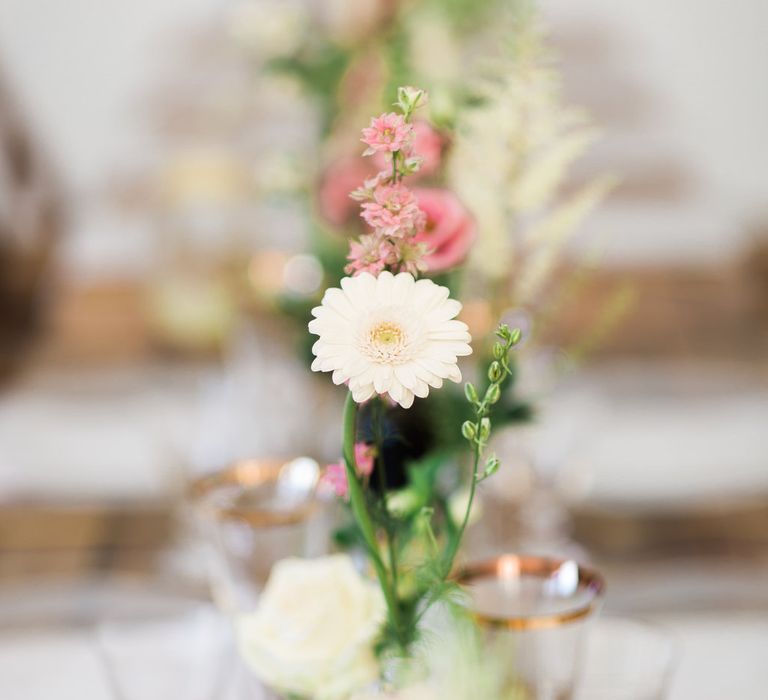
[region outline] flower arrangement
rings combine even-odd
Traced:
[[[468,355],[468,327],[455,318],[461,304],[449,298],[459,293],[460,268],[467,260],[477,236],[476,221],[456,194],[442,182],[449,131],[439,129],[420,113],[430,105],[424,90],[401,86],[397,93],[396,110],[381,114],[362,130],[363,156],[368,158],[368,166],[353,157],[326,172],[319,191],[320,212],[329,220],[343,221],[351,216],[347,204],[359,205],[358,221],[365,227],[362,235],[349,228],[343,272],[353,277],[341,281],[339,291],[326,293],[321,311],[311,308],[310,330],[320,336],[312,348],[312,370],[332,371],[335,384],[348,383],[358,402],[383,393],[403,409],[410,409],[416,398],[426,399],[422,406],[409,412],[386,411],[377,458],[387,472],[389,489],[412,484],[411,473],[416,462],[432,461],[436,475],[441,467],[454,465],[464,444],[454,427],[470,416],[463,392],[447,388],[437,396],[429,390],[462,380],[454,359]],[[395,316],[391,329],[371,338],[355,338],[363,354],[356,365],[350,365],[348,350],[335,339],[328,341],[322,329],[331,327],[349,312],[349,298],[366,300],[352,305],[353,313],[361,318],[379,314],[382,307]],[[511,381],[492,409],[498,425],[526,418],[527,408],[511,395]],[[372,344],[386,337],[394,357],[389,370],[370,368],[379,358]],[[369,444],[375,440],[373,424],[379,420],[378,408],[365,406],[362,419]],[[443,339],[442,347],[417,346],[415,338],[439,335]],[[490,344],[481,343],[473,373],[489,358]],[[410,346],[400,348],[400,328],[410,325]],[[427,324],[413,323],[414,312],[422,312]],[[417,356],[416,349],[435,355]]]
[[[239,631],[244,657],[266,683],[290,697],[336,700],[382,696],[365,686],[380,677],[389,659],[418,656],[425,636],[425,621],[454,601],[451,577],[465,533],[478,513],[478,486],[500,468],[499,458],[487,454],[492,429],[529,417],[531,409],[513,394],[520,331],[495,323],[520,309],[536,315],[537,335],[550,307],[574,288],[562,285],[560,297],[546,294],[564,278],[555,274],[564,244],[612,184],[600,177],[577,188],[563,187],[570,167],[597,135],[584,114],[562,105],[557,76],[530,17],[510,31],[495,0],[329,0],[317,4],[324,18],[319,29],[295,2],[242,0],[237,6],[254,12],[239,39],[251,47],[264,94],[254,101],[266,113],[290,114],[298,123],[288,151],[260,157],[254,191],[258,200],[294,200],[308,231],[279,256],[254,254],[247,277],[260,306],[294,321],[313,371],[328,374],[345,399],[342,459],[326,468],[320,485],[345,504],[349,522],[337,532],[337,543],[365,556],[366,567],[355,566],[347,554],[312,561],[286,560],[277,566],[255,614],[242,619]],[[487,31],[489,17],[514,40],[483,80],[462,57],[461,31]],[[467,697],[442,666],[439,684],[420,679],[396,698]],[[357,134],[364,117],[391,103],[394,86],[418,81],[431,89],[398,88],[396,102]],[[294,80],[286,107],[272,90],[288,76]],[[452,657],[478,664],[471,640]],[[303,280],[301,266],[292,268],[291,285],[281,266],[298,259],[311,274]],[[464,372],[472,381],[461,388]],[[477,697],[498,697],[490,690]]]
[[[365,566],[354,574],[350,557],[295,563],[269,585],[264,606],[285,595],[271,592],[286,587],[285,600],[311,597],[310,605],[284,629],[261,610],[261,623],[241,626],[242,645],[253,668],[275,688],[291,697],[343,700],[350,698],[468,697],[461,676],[484,680],[481,697],[500,697],[492,658],[480,650],[466,618],[447,615],[450,632],[458,641],[442,665],[423,656],[435,615],[456,610],[456,587],[451,578],[467,529],[477,514],[478,486],[500,469],[500,460],[488,448],[492,431],[530,414],[513,394],[520,330],[501,323],[514,313],[535,314],[537,341],[548,315],[575,286],[558,273],[565,243],[613,184],[603,175],[575,187],[567,180],[571,166],[597,136],[586,115],[562,104],[558,80],[533,15],[515,15],[514,39],[483,80],[471,81],[471,97],[447,119],[424,89],[399,87],[394,107],[372,119],[352,148],[342,135],[352,118],[361,119],[359,105],[329,110],[329,151],[314,199],[323,243],[315,251],[325,268],[323,296],[292,307],[297,319],[308,319],[313,372],[329,373],[333,384],[345,390],[342,460],[327,467],[320,485],[345,503],[350,522],[337,532],[337,543],[364,555]],[[374,576],[379,604],[366,607],[371,616],[360,615],[357,602],[347,608],[325,589],[338,589],[358,602],[370,588]],[[392,675],[392,661],[416,659],[421,671]],[[305,660],[323,658],[322,669],[334,668],[334,678]],[[337,650],[330,657],[319,653],[315,645]],[[313,583],[323,570],[328,577],[321,586]],[[310,648],[295,644],[308,633]],[[471,376],[462,391],[463,371]]]
[[[446,600],[455,587],[450,578],[471,515],[478,485],[499,470],[499,459],[484,454],[491,434],[491,410],[501,399],[503,387],[513,373],[510,355],[521,334],[502,325],[497,328],[483,390],[468,382],[463,389],[469,418],[452,426],[469,450],[468,498],[457,518],[440,498],[434,481],[441,461],[410,467],[409,485],[401,489],[388,482],[384,437],[389,413],[409,409],[448,382],[462,382],[459,360],[471,354],[469,327],[458,318],[463,305],[450,297],[450,289],[420,274],[429,269],[426,261],[435,254],[425,233],[428,217],[406,180],[420,169],[423,160],[414,147],[413,113],[428,100],[424,90],[408,87],[398,89],[397,110],[377,116],[362,133],[366,156],[386,155],[386,167],[351,192],[370,230],[349,245],[347,276],[325,292],[321,304],[313,309],[309,332],[319,337],[313,345],[313,371],[330,372],[333,383],[348,388],[343,419],[343,461],[327,468],[323,481],[338,496],[348,501],[357,539],[378,582],[379,600],[351,568],[350,560],[336,557],[312,562],[283,562],[274,572],[257,612],[240,626],[245,657],[266,682],[297,697],[345,698],[353,687],[372,681],[371,658],[374,648],[380,659],[409,657],[419,637],[421,622],[436,602]],[[312,663],[299,662],[302,641],[328,635],[324,648],[332,659],[309,652]],[[297,601],[309,580],[317,599],[308,611]],[[331,619],[349,600],[350,610],[339,613],[345,632],[335,631]]]

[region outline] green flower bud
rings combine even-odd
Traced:
[[[421,168],[424,159],[420,156],[414,156],[405,158],[402,164],[402,170],[404,175],[408,175],[416,173]]]
[[[479,436],[481,441],[486,442],[490,436],[491,428],[491,420],[487,417],[483,417],[480,424]]]
[[[414,513],[421,507],[421,500],[416,492],[410,488],[406,488],[399,490],[386,493],[386,506],[389,513],[396,517],[405,517]]]
[[[510,345],[515,345],[519,343],[521,339],[522,333],[521,329],[515,328],[510,332],[509,337],[509,341]]]
[[[501,360],[504,356],[506,351],[504,346],[500,342],[495,342],[492,349],[493,357],[497,360]]]
[[[499,469],[500,465],[500,461],[496,456],[492,456],[487,460],[485,469],[484,478],[486,478],[494,474]]]
[[[501,394],[500,386],[495,383],[489,386],[486,392],[485,397],[485,401],[489,404],[494,404],[498,402],[500,398]]]
[[[465,395],[467,399],[470,403],[477,404],[479,400],[477,392],[473,384],[471,383],[465,383]]]
[[[488,377],[491,382],[500,382],[504,375],[504,371],[502,365],[497,361],[493,361],[490,366],[488,372]]]
[[[398,88],[397,99],[397,104],[404,113],[407,118],[416,108],[427,104],[427,95],[425,91],[421,89],[409,86]]]
[[[462,436],[466,439],[470,441],[476,440],[477,433],[477,429],[476,424],[468,420],[463,423],[461,428]]]
[[[500,324],[496,331],[496,335],[503,340],[508,340],[510,336],[510,332],[509,327],[505,324]]]

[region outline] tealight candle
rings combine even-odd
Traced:
[[[571,561],[507,554],[486,562],[464,568],[457,578],[468,594],[470,608],[479,625],[486,631],[486,640],[492,652],[509,657],[508,684],[518,697],[533,700],[565,700],[572,697],[581,663],[586,624],[599,608],[604,590],[603,580],[598,574]]]

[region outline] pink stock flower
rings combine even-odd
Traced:
[[[377,152],[393,152],[402,150],[410,145],[413,135],[413,126],[406,122],[404,116],[391,112],[372,119],[370,126],[362,130],[363,138],[361,139],[368,147],[362,155],[371,155]]]
[[[349,486],[346,470],[343,460],[327,466],[321,478],[321,487],[333,492],[336,496],[344,499],[348,498]],[[375,449],[365,443],[359,442],[355,444],[355,458],[358,476],[369,477],[373,470],[374,465]]]
[[[426,226],[415,236],[415,240],[426,245],[429,251],[424,260],[428,270],[432,272],[439,272],[455,266],[465,258],[469,251],[476,235],[476,228],[472,217],[453,193],[449,190],[433,188],[423,188],[414,190],[419,206],[426,215]]]
[[[389,181],[391,177],[391,170],[389,171],[380,171],[374,176],[365,180],[362,187],[358,187],[349,193],[349,198],[360,202],[373,199],[375,190],[382,184]]]
[[[425,216],[419,207],[417,200],[412,191],[401,184],[394,185],[380,185],[373,191],[373,201],[363,203],[361,215],[369,226],[387,236],[396,238],[405,236],[413,231],[422,229],[426,222]]]
[[[362,442],[355,443],[355,458],[358,474],[365,477],[370,476],[374,467],[375,447]]]
[[[420,274],[429,270],[426,260],[428,252],[428,247],[426,244],[412,240],[398,240],[397,251],[398,261],[394,266],[398,272],[407,272],[416,277]]]
[[[347,274],[356,275],[366,271],[375,276],[396,260],[397,256],[391,243],[375,234],[362,235],[358,241],[350,241],[350,252],[347,258],[350,262],[344,269]]]
[[[414,177],[427,176],[435,173],[440,167],[444,142],[444,137],[426,121],[420,120],[413,123],[413,138],[411,152],[421,158],[421,165]],[[391,159],[384,153],[377,153],[374,159],[377,167],[384,169],[391,168]]]
[[[349,486],[344,463],[340,462],[329,464],[324,471],[320,481],[320,486],[324,489],[331,492],[340,498],[347,498],[348,494]]]
[[[353,214],[356,207],[355,203],[350,199],[349,193],[363,181],[371,176],[371,169],[366,161],[357,156],[343,158],[331,164],[327,169],[322,177],[318,194],[318,201],[320,212],[330,223],[338,226],[348,221]]]

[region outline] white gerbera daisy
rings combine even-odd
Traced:
[[[427,279],[415,280],[410,273],[391,274],[385,270],[376,277],[368,273],[342,279],[340,288],[331,288],[326,291],[321,305],[311,310],[314,318],[309,324],[309,331],[319,336],[313,347],[315,358],[311,370],[331,372],[335,385],[347,382],[354,400],[359,403],[367,400],[375,394],[387,394],[404,408],[409,408],[416,397],[427,397],[430,387],[440,388],[445,379],[460,383],[461,373],[457,365],[457,357],[471,354],[467,324],[454,319],[462,308],[460,302],[448,298],[449,290]]]

